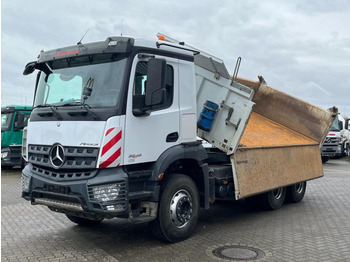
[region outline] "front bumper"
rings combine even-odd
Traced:
[[[109,217],[124,216],[128,214],[129,210],[128,177],[126,173],[120,168],[105,169],[97,170],[98,174],[91,178],[76,180],[71,180],[55,181],[34,173],[32,164],[28,164],[23,170],[22,177],[22,197],[34,204],[40,204],[48,206],[51,210],[68,214],[80,213],[90,217]]]
[[[342,151],[341,143],[336,145],[323,145],[321,148],[321,155],[324,156],[334,157],[335,156],[341,155]]]

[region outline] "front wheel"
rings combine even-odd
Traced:
[[[327,156],[322,156],[322,163],[326,163],[329,159],[329,157]]]
[[[293,203],[297,203],[301,201],[304,197],[306,190],[306,180],[305,182],[301,182],[288,187],[287,190],[287,194],[286,199],[287,197],[288,202]]]
[[[341,154],[340,152],[339,158],[341,158],[345,156],[346,156],[346,149],[345,144],[342,144],[341,149]]]
[[[66,215],[69,220],[81,226],[83,226],[88,227],[97,225],[102,222],[103,219],[92,220],[90,219],[74,216],[68,215]]]
[[[165,180],[161,186],[160,199],[158,210],[157,218],[149,223],[150,229],[155,236],[159,238],[173,243],[181,241],[188,238],[193,232],[197,224],[199,212],[199,194],[196,185],[192,179],[187,176],[178,174],[175,174]]]
[[[350,145],[348,144],[346,145],[345,154],[346,156],[350,156]]]

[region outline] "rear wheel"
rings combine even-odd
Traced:
[[[260,195],[261,207],[265,210],[274,210],[278,209],[283,205],[286,195],[286,189],[284,186],[283,188],[279,188]]]
[[[173,243],[181,241],[189,237],[193,232],[197,224],[199,212],[199,197],[197,188],[193,180],[187,176],[183,175],[175,174],[165,180],[161,186],[160,201],[158,208],[157,218],[149,223],[150,229],[155,236],[159,238]]]
[[[287,198],[288,202],[295,203],[301,202],[304,197],[306,190],[306,180],[305,182],[301,182],[288,187],[287,190]]]
[[[81,226],[90,227],[88,226],[93,226],[97,225],[102,222],[103,219],[99,219],[95,220],[79,217],[76,216],[66,215],[69,220]]]

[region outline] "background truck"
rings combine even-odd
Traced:
[[[350,123],[349,118],[341,116],[339,113],[334,120],[331,127],[329,132],[322,145],[321,150],[322,161],[323,163],[327,162],[330,158],[334,157],[339,158],[350,155]]]
[[[307,180],[323,176],[320,147],[334,118],[334,113],[326,111],[267,86],[262,77],[256,82],[237,77],[237,69],[232,78],[221,60],[170,38],[160,35],[158,40],[154,41],[125,37],[108,37],[105,41],[87,44],[81,44],[40,53],[38,60],[27,64],[24,71],[25,75],[38,70],[33,111],[28,126],[23,152],[29,164],[24,169],[22,175],[22,197],[34,204],[46,205],[53,211],[64,213],[72,221],[81,225],[94,225],[106,218],[127,218],[134,222],[147,221],[154,235],[166,241],[175,242],[188,238],[192,233],[197,223],[200,207],[207,209],[218,199],[250,199],[268,209],[276,209],[282,206],[286,197],[291,202],[300,202],[305,194]],[[213,145],[204,147],[198,136]]]
[[[1,167],[24,166],[24,161],[22,158],[21,150],[22,146],[22,135],[23,129],[27,124],[32,108],[28,106],[15,106],[2,107],[1,110]]]

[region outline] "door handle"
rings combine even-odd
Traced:
[[[178,140],[179,136],[178,132],[175,132],[168,134],[166,138],[166,142],[176,142]]]

